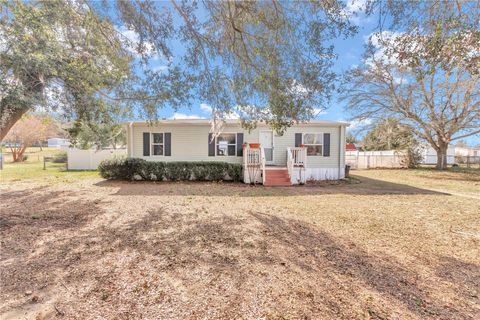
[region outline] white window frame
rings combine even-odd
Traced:
[[[218,156],[223,157],[221,156],[228,157],[232,157],[237,156],[237,146],[236,148],[237,142],[237,133],[231,132],[223,132],[218,135],[227,134],[233,134],[235,138],[235,143],[231,144],[227,144],[227,155],[219,155],[218,152],[218,137],[219,136],[215,137],[215,155]],[[236,146],[235,147],[235,154],[233,155],[228,155],[228,147],[232,145]]]
[[[150,135],[150,155],[154,157],[164,157],[165,155],[165,134],[162,132],[151,132]],[[163,151],[162,155],[154,155],[154,145],[159,145],[163,146]],[[154,143],[154,134],[161,134],[162,136],[162,143]]]
[[[302,143],[307,149],[309,145],[310,146],[322,146],[322,154],[320,155],[308,155],[308,149],[306,152],[307,156],[312,157],[324,157],[324,133],[322,132],[304,132],[302,135]],[[304,136],[307,134],[320,135],[322,138],[322,143],[320,144],[307,144],[303,142],[305,141]]]

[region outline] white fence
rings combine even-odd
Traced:
[[[78,149],[70,148],[67,150],[68,162],[68,170],[96,170],[101,161],[117,156],[118,157],[127,155],[126,149],[96,150],[84,150]]]
[[[385,168],[400,168],[404,167],[403,162],[404,154],[402,151],[390,150],[385,151],[366,151],[362,152],[358,151],[346,151],[345,156],[345,160],[347,165],[349,165],[353,169]]]
[[[422,153],[423,159],[421,163],[424,164],[429,164],[433,165],[437,163],[437,155],[436,151],[432,148],[430,147],[426,147],[423,151]],[[451,165],[455,163],[455,147],[453,146],[449,146],[447,150],[446,161],[447,165]]]

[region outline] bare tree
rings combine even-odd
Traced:
[[[448,145],[453,141],[480,133],[480,32],[478,28],[478,3],[440,1],[435,3],[421,3],[417,9],[418,15],[409,18],[407,28],[397,32],[383,31],[372,34],[365,52],[363,65],[352,69],[347,77],[349,87],[344,96],[354,116],[361,119],[381,120],[390,117],[398,119],[403,123],[410,125],[417,136],[431,145],[437,151],[437,169],[446,169],[446,156]]]
[[[19,162],[23,161],[23,155],[27,148],[38,142],[47,140],[49,138],[55,135],[56,131],[52,119],[47,117],[38,117],[30,115],[26,115],[17,122],[10,130],[5,139],[5,140],[10,146],[14,162]]]

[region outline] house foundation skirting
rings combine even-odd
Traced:
[[[304,169],[298,168],[294,168],[294,173],[292,179],[291,179],[293,184],[305,183],[307,181],[313,180],[317,181],[326,180],[336,180],[345,178],[345,168],[340,168],[308,168]]]
[[[291,179],[292,184],[299,184],[304,183],[307,181],[314,180],[318,181],[325,180],[336,180],[345,178],[345,168],[308,168],[304,169],[296,167],[293,172]],[[253,183],[254,179],[256,183],[262,183],[261,169],[254,169],[246,170],[244,167],[244,183]]]

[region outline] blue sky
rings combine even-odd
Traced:
[[[358,33],[353,36],[346,39],[339,38],[334,41],[335,52],[338,56],[335,62],[334,69],[336,73],[341,74],[353,66],[361,64],[361,58],[365,44],[369,37],[375,30],[377,23],[375,16],[366,16],[357,11],[365,5],[365,0],[347,0],[347,6],[346,11],[349,15],[352,22],[358,26]],[[194,101],[191,108],[181,108],[177,110],[167,107],[160,109],[158,114],[160,118],[209,118],[211,114],[210,109],[203,101]],[[338,101],[338,94],[334,91],[332,100],[325,106],[318,106],[325,108],[325,111],[317,115],[316,120],[348,121],[351,116],[345,109],[345,103]],[[365,131],[360,131],[362,124],[355,121],[351,122],[350,131],[361,138]],[[162,59],[151,60],[151,67],[159,69],[166,68],[165,63]],[[476,135],[465,139],[470,144],[475,145],[480,143],[480,136]]]

